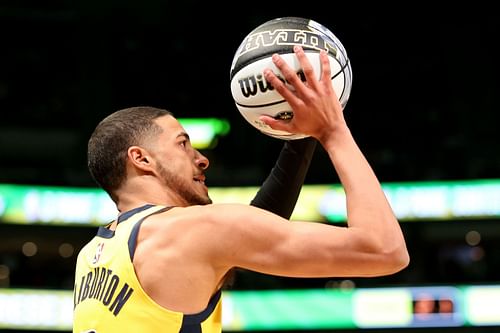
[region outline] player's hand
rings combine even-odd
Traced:
[[[320,80],[317,79],[311,64],[300,46],[295,46],[294,51],[298,59],[305,77],[304,83],[291,67],[277,54],[273,55],[273,62],[280,71],[287,82],[293,89],[289,87],[276,76],[270,69],[265,69],[264,74],[266,79],[289,104],[294,112],[293,119],[286,121],[278,120],[268,116],[261,116],[260,120],[264,122],[272,128],[289,132],[306,134],[316,138],[321,141],[333,133],[338,126],[345,127],[345,122],[342,107],[334,91],[331,80],[331,69],[327,53],[322,50],[319,55],[321,63],[321,71]]]

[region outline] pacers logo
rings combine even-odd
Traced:
[[[94,257],[92,261],[92,264],[96,264],[99,260],[101,256],[103,251],[104,243],[99,243],[97,246],[96,251]]]

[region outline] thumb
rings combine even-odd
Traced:
[[[276,119],[270,116],[264,115],[260,116],[258,119],[275,130],[285,131],[287,132],[294,133],[293,130],[293,126],[291,126],[290,120],[282,120]]]

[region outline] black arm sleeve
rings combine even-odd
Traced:
[[[287,219],[289,219],[294,209],[315,150],[317,142],[315,138],[309,137],[304,139],[290,140],[285,142],[278,159],[275,165],[252,201],[251,205],[270,211]]]

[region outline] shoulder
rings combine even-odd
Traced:
[[[260,214],[263,212],[269,213],[268,212],[256,207],[250,205],[234,203],[235,204],[227,203],[221,204],[197,205],[186,207],[175,207],[158,215],[159,219],[166,218],[186,221],[186,223],[192,222],[193,223],[224,223],[224,221],[231,220],[239,217],[252,216],[252,214]]]
[[[211,204],[210,205],[183,207],[176,207],[164,212],[150,216],[142,222],[138,235],[137,243],[140,248],[135,254],[148,253],[147,256],[172,256],[173,254],[184,257],[197,258],[220,263],[230,253],[227,249],[239,247],[243,239],[254,239],[247,236],[251,233],[262,234],[257,232],[258,227],[252,227],[251,217],[257,219],[256,215],[261,214],[261,210],[253,206],[241,204]],[[140,250],[149,249],[145,252]]]
[[[175,232],[178,230],[184,232],[194,232],[201,229],[217,227],[222,228],[245,216],[249,216],[255,211],[255,207],[249,205],[239,204],[211,204],[207,205],[198,205],[186,207],[175,207],[163,212],[149,216],[142,224],[141,229],[145,229],[152,233],[161,232]]]
[[[213,204],[201,206],[194,206],[183,208],[176,208],[172,213],[177,218],[188,224],[192,223],[199,225],[216,226],[220,228],[227,226],[234,228],[234,224],[239,225],[236,222],[244,221],[251,224],[264,219],[281,219],[280,217],[268,211],[254,206],[243,204],[235,204],[226,203],[222,204]]]
[[[203,238],[210,234],[214,238],[219,236],[223,237],[229,233],[246,233],[250,230],[256,230],[260,229],[260,225],[270,226],[272,221],[287,221],[280,217],[265,210],[250,205],[240,204],[217,204],[201,205],[186,207],[176,207],[164,212],[148,217],[141,228],[143,235],[147,234],[153,237],[158,236],[164,237],[169,235],[177,238],[187,234],[191,239],[198,237]],[[215,229],[219,232],[216,234],[212,233]]]

